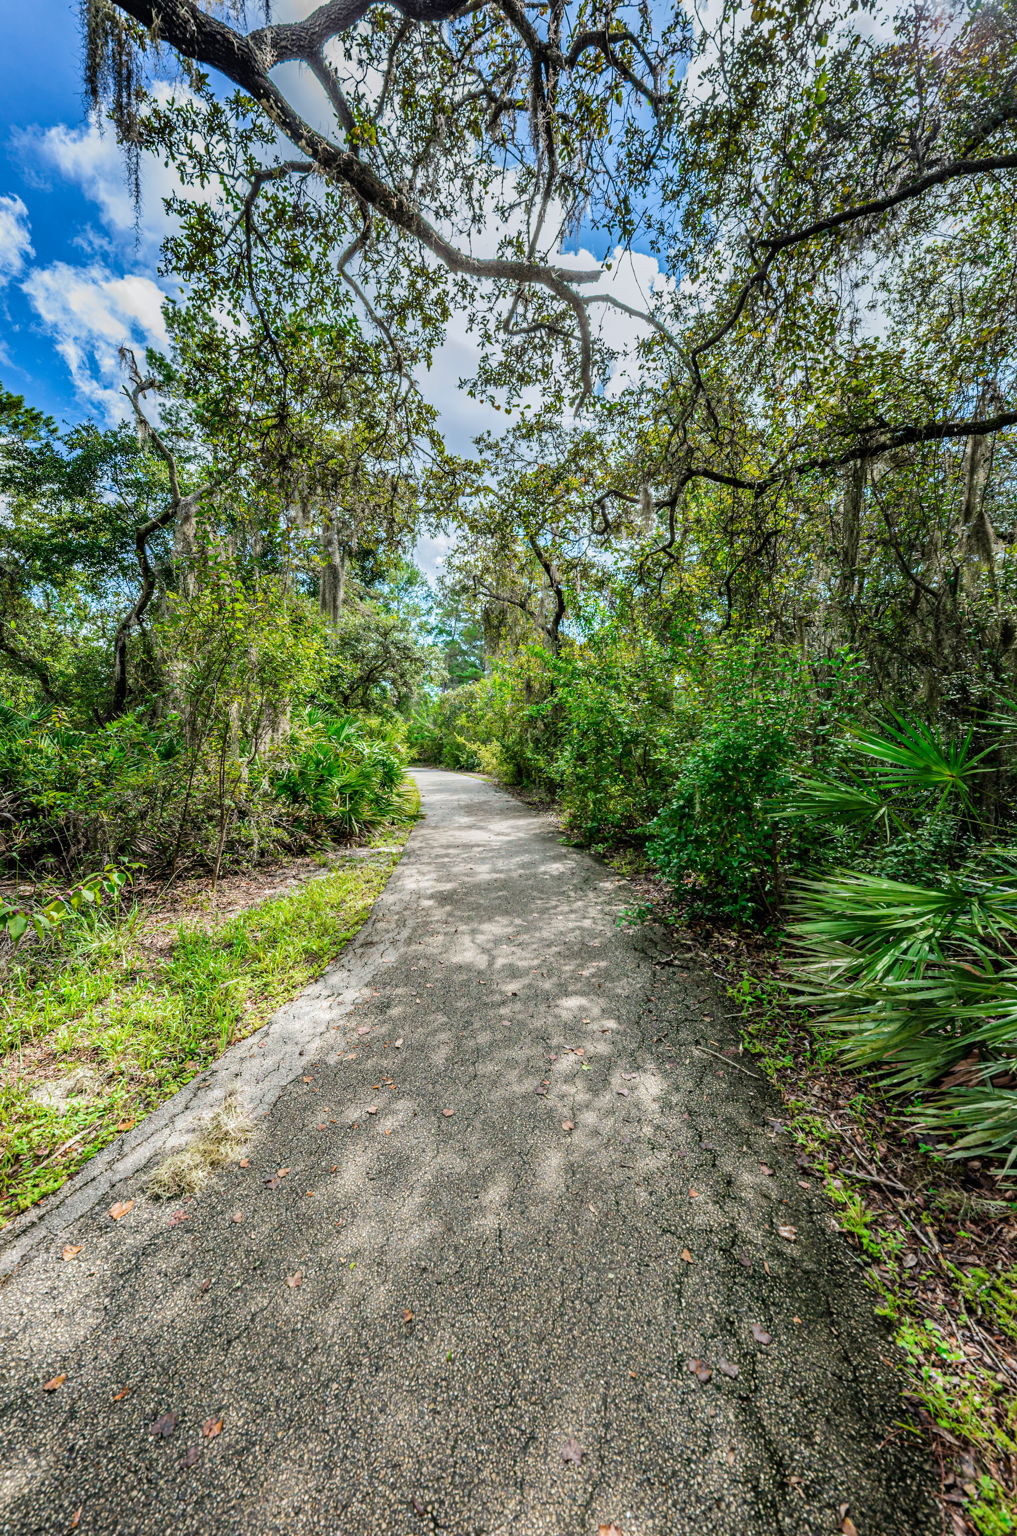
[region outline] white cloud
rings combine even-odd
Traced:
[[[30,237],[28,210],[24,203],[17,195],[0,195],[0,287],[21,274],[27,261],[34,255]]]
[[[32,271],[21,286],[66,364],[80,396],[116,420],[128,414],[120,386],[122,372],[117,351],[124,344],[143,349],[147,345],[165,346],[168,340],[161,310],[164,294],[154,281],[138,273],[120,276],[97,264],[82,268],[61,262]]]
[[[94,116],[85,124],[73,127],[60,123],[43,130],[32,129],[16,134],[16,142],[22,158],[41,165],[78,186],[97,209],[107,237],[117,244],[143,250],[146,258],[156,260],[161,242],[176,226],[165,210],[163,200],[184,190],[175,170],[154,154],[144,153],[141,158],[140,201],[136,208],[126,173],[125,156],[110,126],[102,126]],[[186,89],[167,82],[156,82],[152,89],[153,98],[162,105],[171,98],[180,101],[191,99]],[[187,188],[188,200],[199,202],[213,198],[213,188]]]

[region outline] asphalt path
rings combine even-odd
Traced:
[[[911,1432],[893,1345],[819,1191],[796,1162],[772,1092],[736,1048],[723,990],[702,966],[673,964],[652,930],[618,924],[629,888],[599,861],[562,844],[551,822],[478,778],[419,770],[425,813],[370,922],[334,971],[203,1080],[202,1097],[186,1096],[17,1230],[6,1247],[12,1271],[0,1292],[0,1531],[237,1536],[594,1536],[604,1526],[631,1536],[827,1536],[930,1536],[939,1529],[922,1440]],[[229,1082],[245,1092],[257,1126],[241,1156],[189,1203],[147,1199],[145,1171]],[[134,1208],[114,1221],[109,1206],[134,1199]]]

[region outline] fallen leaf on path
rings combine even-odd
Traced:
[[[120,1201],[116,1202],[109,1208],[108,1213],[113,1220],[118,1221],[135,1207],[135,1201],[131,1199],[126,1201]]]
[[[83,1511],[83,1506],[81,1506],[73,1514],[68,1525],[68,1529],[73,1530],[79,1526]]]
[[[362,1036],[368,1034],[370,1031],[370,1026],[360,1026],[356,1032],[358,1036]]]
[[[566,1132],[571,1132],[574,1128],[574,1123],[568,1120],[561,1122],[561,1129]]]
[[[629,1090],[623,1087],[616,1090],[617,1096],[629,1096]]]
[[[778,1225],[776,1230],[781,1237],[789,1241],[795,1241],[797,1238],[797,1230],[794,1226],[788,1225]]]
[[[743,1252],[738,1255],[739,1262],[747,1269],[751,1269],[753,1261],[750,1255],[744,1252]]]
[[[305,1075],[301,1078],[303,1082],[308,1084],[313,1082],[313,1076]]]
[[[441,1111],[442,1115],[446,1117],[450,1117],[454,1114],[454,1110],[450,1108],[446,1108]]]
[[[149,1428],[149,1434],[158,1437],[167,1437],[175,1431],[177,1420],[175,1412],[167,1411],[156,1419]]]
[[[843,1536],[858,1536],[857,1526],[849,1516],[845,1516],[840,1527]]]
[[[168,1227],[173,1227],[181,1223],[190,1217],[191,1213],[183,1209],[180,1209],[170,1215],[167,1224]]]
[[[210,1279],[204,1279],[199,1284],[198,1288],[199,1292],[207,1292],[210,1288],[212,1283]]]
[[[622,1075],[623,1079],[628,1080],[634,1080],[638,1074],[634,1072],[623,1072]]]
[[[233,1212],[232,1217],[233,1222],[240,1223],[244,1221],[244,1212],[239,1210]]]
[[[687,1361],[687,1371],[695,1376],[703,1384],[708,1383],[712,1378],[712,1369],[700,1359],[694,1358]]]
[[[201,1458],[202,1453],[200,1445],[195,1444],[189,1447],[185,1453],[180,1463],[181,1468],[188,1468],[196,1464]]]
[[[402,1318],[403,1322],[408,1324],[410,1322],[414,1319],[414,1314],[409,1308],[404,1308],[402,1312]]]
[[[46,1392],[51,1392],[56,1390],[64,1384],[67,1378],[65,1373],[55,1376],[43,1384],[42,1390]]]
[[[598,1536],[624,1536],[621,1528],[612,1523],[607,1525],[601,1524],[598,1528]]]
[[[693,1187],[689,1187],[689,1194],[690,1198],[699,1198],[699,1191]]]
[[[306,1197],[314,1197],[316,1192],[312,1190],[308,1190],[304,1192]]]
[[[754,1322],[751,1326],[752,1337],[761,1345],[769,1345],[772,1341],[772,1337],[762,1326]]]
[[[291,1276],[285,1278],[285,1285],[290,1288],[299,1288],[302,1284],[303,1277],[302,1272],[298,1270]]]
[[[116,1130],[122,1132],[130,1131],[137,1123],[135,1118],[129,1118],[117,1123]]]
[[[694,1256],[688,1248],[682,1248],[680,1256],[686,1263],[694,1263]]]
[[[245,1168],[249,1167],[251,1162],[250,1158],[245,1158],[239,1159],[239,1165],[241,1168]]]
[[[767,1164],[761,1162],[759,1165],[760,1171],[767,1176],[774,1176],[774,1170]]]
[[[125,1387],[113,1396],[112,1401],[115,1402],[121,1401],[128,1396],[130,1389],[129,1387]]]
[[[394,1042],[394,1048],[399,1049],[403,1047],[405,1039],[401,1038]]]
[[[378,1112],[378,1106],[372,1106],[367,1109],[367,1115],[376,1115]]]
[[[721,1358],[718,1362],[718,1369],[725,1375],[732,1379],[737,1378],[739,1374],[739,1367],[731,1362]]]
[[[575,1436],[570,1436],[559,1449],[562,1462],[579,1465],[584,1454],[583,1450]]]
[[[216,1419],[210,1418],[203,1423],[201,1434],[205,1437],[209,1439],[217,1437],[222,1432],[224,1423],[224,1418],[220,1417]]]
[[[69,1261],[75,1258],[83,1249],[83,1245],[73,1245],[69,1244],[64,1246],[62,1253],[62,1260]]]
[[[264,1181],[268,1188],[277,1188],[282,1180],[290,1174],[291,1170],[288,1166],[278,1169],[275,1175],[269,1178]]]

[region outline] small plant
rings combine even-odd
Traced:
[[[31,927],[41,940],[51,935],[69,920],[93,908],[119,892],[127,880],[127,873],[108,866],[105,870],[80,881],[63,894],[54,896],[38,906],[22,907],[0,901],[0,929],[13,944],[18,944]]]

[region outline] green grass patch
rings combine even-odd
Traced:
[[[233,1043],[251,1034],[334,960],[363,924],[401,855],[379,852],[371,859],[338,856],[337,867],[295,889],[217,922],[180,926],[169,954],[152,960],[143,943],[143,915],[138,908],[113,918],[100,912],[57,952],[16,963],[6,973],[0,1012],[0,1225],[62,1185],[84,1162],[186,1084]],[[374,831],[371,844],[403,847],[420,803],[417,795],[406,818]]]

